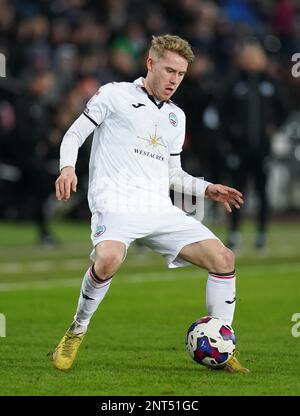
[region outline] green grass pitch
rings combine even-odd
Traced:
[[[270,244],[266,253],[260,257],[252,248],[254,233],[251,223],[245,226],[244,246],[237,259],[237,302],[234,326],[241,362],[251,369],[251,374],[231,374],[220,371],[210,371],[192,361],[185,349],[185,336],[188,325],[205,314],[205,288],[207,273],[195,267],[168,270],[163,259],[158,255],[147,250],[139,255],[136,247],[132,247],[123,266],[114,279],[109,292],[94,317],[72,370],[65,374],[54,369],[47,354],[54,349],[73,317],[76,307],[82,276],[89,265],[89,224],[53,223],[53,229],[63,242],[59,248],[50,250],[42,249],[34,245],[34,228],[29,225],[0,224],[0,312],[6,317],[6,337],[0,337],[0,395],[96,395],[100,396],[119,395],[201,396],[210,395],[300,395],[300,337],[292,337],[292,316],[300,311],[300,241],[299,224],[272,224],[270,232]],[[219,236],[224,237],[224,229],[211,227]]]

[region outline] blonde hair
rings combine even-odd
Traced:
[[[156,36],[152,36],[151,46],[149,51],[149,55],[153,54],[157,57],[160,58],[164,56],[165,51],[169,51],[178,53],[182,57],[186,59],[188,63],[192,62],[194,58],[194,54],[189,43],[185,40],[179,37],[180,36],[165,34],[167,35]]]

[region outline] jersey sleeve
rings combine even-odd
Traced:
[[[81,114],[70,127],[63,137],[60,148],[60,170],[67,166],[71,166],[75,167],[76,162],[78,154],[78,150],[82,145],[90,134],[93,132],[96,127],[85,117]]]
[[[88,118],[95,126],[99,126],[102,122],[114,112],[114,101],[113,97],[115,93],[115,88],[114,83],[109,83],[99,88],[99,89],[94,95],[88,102],[83,112],[84,116]]]
[[[185,138],[186,120],[185,114],[182,112],[178,118],[178,126],[174,127],[174,128],[178,129],[178,133],[177,135],[172,142],[171,146],[170,147],[170,156],[176,156],[180,154],[181,153]]]
[[[197,178],[189,174],[182,169],[181,160],[180,154],[174,157],[170,157],[169,162],[169,175],[170,189],[176,190],[191,195],[199,196],[204,197],[206,189],[211,183],[203,179],[205,178]]]

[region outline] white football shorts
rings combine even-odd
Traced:
[[[220,240],[209,229],[200,222],[192,217],[188,215],[174,205],[171,210],[164,214],[152,213],[145,214],[108,212],[102,213],[96,212],[92,215],[91,224],[91,237],[94,247],[102,241],[111,240],[123,242],[126,247],[126,253],[131,243],[138,239],[147,246],[165,257],[169,268],[181,267],[192,264],[177,256],[184,246],[196,242],[208,239],[215,239]],[[95,248],[91,254],[92,261],[95,261]]]

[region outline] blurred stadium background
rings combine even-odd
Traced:
[[[271,174],[268,183],[268,191],[273,217],[299,217],[300,201],[299,179],[300,171],[300,77],[292,76],[292,56],[300,50],[300,27],[299,2],[291,0],[267,1],[225,0],[213,1],[191,0],[154,0],[141,2],[136,0],[68,0],[12,1],[0,0],[0,52],[6,57],[6,77],[0,78],[0,219],[14,222],[34,220],[41,244],[52,245],[48,223],[51,218],[60,217],[85,220],[90,218],[86,201],[89,149],[90,141],[81,150],[77,168],[79,179],[79,191],[68,206],[55,203],[53,183],[58,172],[59,146],[64,133],[100,85],[112,81],[130,81],[145,73],[145,56],[152,34],[175,33],[190,40],[196,54],[196,60],[175,99],[187,113],[187,134],[184,156],[184,167],[192,173],[210,180],[228,183],[228,153],[226,139],[226,127],[222,123],[222,101],[230,78],[236,69],[236,54],[244,42],[260,42],[269,59],[267,70],[281,85],[285,98],[283,115],[276,115],[278,122],[272,132]],[[247,209],[252,215],[256,208],[255,199],[249,194]]]
[[[244,44],[260,44],[268,58],[267,72],[279,87],[282,111],[270,128],[271,151],[268,157],[269,175],[267,188],[271,221],[267,248],[259,257],[253,246],[258,205],[252,186],[247,188],[245,212],[246,221],[242,228],[243,244],[239,253],[239,274],[247,278],[239,287],[242,300],[236,325],[241,334],[241,341],[253,367],[256,354],[250,336],[260,330],[263,341],[262,352],[268,355],[266,345],[274,333],[284,334],[279,349],[288,347],[285,378],[272,378],[274,362],[261,363],[266,369],[266,379],[250,379],[245,391],[249,394],[275,394],[277,385],[281,394],[299,394],[300,386],[290,362],[298,361],[290,331],[292,313],[299,312],[300,242],[300,74],[292,75],[293,55],[300,52],[300,8],[298,0],[143,0],[0,0],[0,51],[6,62],[6,76],[0,78],[0,312],[7,316],[7,343],[2,352],[9,362],[17,362],[13,352],[16,344],[20,341],[31,350],[31,355],[17,359],[20,371],[7,364],[2,368],[0,376],[10,381],[1,394],[61,394],[55,386],[59,376],[45,376],[44,351],[54,346],[69,322],[76,304],[81,277],[89,264],[89,223],[90,215],[86,201],[90,139],[81,149],[77,166],[79,181],[78,191],[68,204],[56,202],[54,195],[54,182],[58,173],[59,146],[64,133],[83,109],[87,101],[102,84],[112,81],[130,81],[145,73],[145,59],[151,36],[167,33],[178,34],[191,42],[197,57],[174,100],[187,112],[187,133],[183,157],[185,169],[189,172],[215,182],[228,184],[231,180],[232,155],[223,114],[225,96],[237,70],[237,55]],[[198,299],[183,301],[173,286],[174,311],[165,302],[171,287],[164,281],[182,278],[189,273],[186,289],[193,293],[197,290],[195,269],[167,272],[162,258],[135,244],[130,251],[107,307],[118,315],[118,323],[109,317],[108,323],[118,329],[129,342],[127,353],[132,363],[137,355],[130,350],[130,330],[124,332],[121,309],[122,295],[126,282],[132,274],[141,289],[136,292],[147,300],[155,285],[160,285],[162,295],[152,299],[163,312],[148,326],[155,332],[157,320],[164,316],[163,329],[170,328],[168,318],[181,308],[187,313],[176,319],[173,341],[177,345],[184,342],[175,331],[186,327],[199,313]],[[109,378],[116,368],[105,352],[109,386],[103,394],[169,394],[196,394],[198,386],[190,390],[182,385],[180,365],[168,375],[169,362],[160,365],[143,380],[144,386],[153,385],[150,390],[123,380],[128,389],[122,390],[122,377],[118,383]],[[223,208],[207,204],[205,221],[226,243],[228,223]],[[87,374],[81,374],[82,379],[64,379],[66,388],[63,394],[96,394],[97,390]],[[102,327],[108,339],[93,338],[95,352],[90,355],[96,364],[97,340],[102,349],[109,346],[118,355],[113,345],[115,337]],[[163,333],[152,340],[146,330],[146,341],[151,346],[147,363],[151,371],[155,344],[163,338]],[[244,394],[238,387],[218,376],[226,394]],[[131,320],[137,331],[141,330],[138,309],[132,308],[132,316],[126,311],[127,323]],[[46,337],[33,347],[29,337],[43,325]],[[265,333],[250,321],[249,316],[269,327]],[[206,380],[209,394],[217,381],[208,375]],[[30,390],[37,373],[41,388]],[[141,375],[129,365],[129,369],[138,382]],[[152,306],[145,301],[143,314],[149,312]],[[161,377],[167,387],[154,387]],[[282,358],[274,344],[273,357]],[[190,380],[193,376],[187,370],[183,381]],[[18,334],[20,321],[23,325],[22,336]],[[104,325],[95,317],[95,325]],[[181,359],[176,349],[174,359]],[[172,376],[178,384],[172,387]],[[166,338],[160,352],[166,348]],[[148,286],[143,283],[148,277]]]

